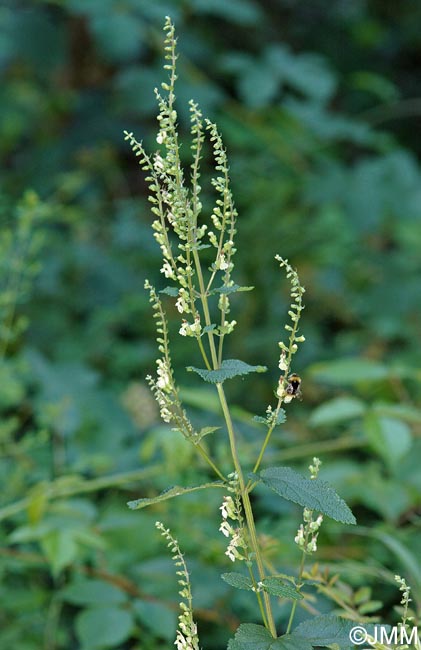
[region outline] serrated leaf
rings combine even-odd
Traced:
[[[348,524],[356,524],[355,518],[348,506],[328,483],[319,479],[308,479],[288,467],[273,467],[262,471],[259,475],[253,476],[285,499],[325,514],[337,521]]]
[[[275,426],[282,424],[286,421],[286,414],[285,410],[281,408],[278,412],[275,424]],[[269,426],[267,415],[266,417],[262,416],[255,416],[251,419],[256,422]]]
[[[304,598],[302,594],[293,586],[284,582],[282,579],[275,577],[270,577],[263,580],[262,583],[263,590],[272,595],[288,599],[299,600]]]
[[[276,425],[279,425],[285,422],[286,420],[286,414],[285,410],[281,408],[282,409],[279,409],[276,420]]]
[[[230,585],[238,589],[249,590],[253,590],[253,585],[251,579],[248,577],[236,572],[227,573],[221,574],[221,578]]]
[[[292,634],[297,634],[308,641],[314,646],[325,647],[332,644],[337,644],[341,650],[350,650],[355,647],[350,638],[351,631],[356,627],[360,627],[369,634],[374,636],[375,632],[375,624],[369,624],[359,625],[354,621],[343,619],[337,616],[329,615],[321,615],[305,621],[298,625]],[[391,626],[381,625],[385,630],[389,631]]]
[[[172,297],[177,297],[179,293],[179,292],[178,288],[169,286],[168,286],[163,289],[158,292]]]
[[[198,486],[189,487],[173,486],[168,488],[160,494],[154,497],[146,498],[142,498],[128,502],[127,504],[130,509],[135,510],[140,509],[159,502],[196,491],[209,488],[220,488],[225,487],[224,483],[220,481],[208,483]]]
[[[349,635],[352,629],[356,625],[354,621],[347,620],[331,615],[324,615],[311,618],[301,623],[295,628],[294,633],[298,634],[308,640],[312,645],[324,647],[327,645],[335,643],[339,645],[341,649],[344,647],[353,647]]]
[[[268,369],[264,366],[252,366],[240,360],[234,359],[228,359],[223,361],[220,368],[216,370],[212,370],[202,369],[191,366],[187,367],[187,370],[191,372],[196,372],[203,379],[211,383],[223,383],[225,380],[234,378],[234,377],[248,374],[252,372],[264,372]]]
[[[217,293],[228,295],[232,293],[250,291],[254,289],[254,287],[252,286],[240,286],[236,284],[231,285],[233,286],[223,286],[213,289],[210,293],[210,295]]]
[[[313,650],[312,645],[304,638],[295,634],[285,635],[274,639],[267,629],[261,625],[251,624],[241,624],[236,632],[235,638],[230,640],[228,644],[227,650]]]
[[[290,634],[284,635],[275,640],[275,641],[270,647],[271,650],[313,650],[313,645],[304,638],[300,636],[293,633],[294,634]]]

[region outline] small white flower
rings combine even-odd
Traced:
[[[164,162],[162,156],[161,157],[158,153],[155,157],[154,162],[154,167],[158,172],[163,171],[164,167]]]
[[[286,354],[285,350],[282,350],[278,366],[281,371],[286,372],[288,371],[288,365],[286,361]]]
[[[220,524],[219,530],[225,537],[229,537],[232,534],[233,530],[233,529],[228,522],[224,521]]]
[[[157,136],[156,139],[156,140],[158,144],[162,144],[166,141],[167,137],[167,135],[166,131],[160,131]]]
[[[174,272],[169,263],[168,260],[164,260],[163,264],[161,268],[160,272],[163,273],[166,278],[175,279],[175,275]]]
[[[216,263],[216,267],[220,269],[221,270],[225,270],[229,268],[229,262],[227,261],[225,256],[224,253],[221,253]]]
[[[183,296],[179,296],[177,299],[176,303],[176,307],[179,312],[180,313],[184,313],[185,309],[185,301]]]
[[[179,330],[179,334],[182,336],[187,336],[189,327],[190,327],[187,321],[183,319],[182,324]]]

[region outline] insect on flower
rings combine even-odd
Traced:
[[[294,373],[288,376],[287,381],[288,382],[285,389],[286,394],[294,398],[295,397],[302,398],[301,387],[302,381],[300,376]]]

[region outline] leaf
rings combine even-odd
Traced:
[[[156,637],[165,639],[169,643],[173,641],[174,631],[177,626],[177,615],[176,610],[167,605],[160,602],[150,602],[146,600],[135,600],[133,604],[133,608],[137,617],[143,625],[154,633]]]
[[[302,638],[306,639],[314,646],[326,647],[327,645],[337,644],[341,650],[350,650],[355,647],[350,638],[351,631],[356,627],[360,628],[370,634],[374,634],[375,625],[371,624],[358,625],[355,621],[346,620],[337,616],[329,615],[321,615],[307,620],[298,625],[293,634],[299,634]],[[382,625],[383,628],[390,630],[390,626]]]
[[[218,293],[227,295],[236,292],[240,292],[251,291],[255,288],[252,286],[240,286],[236,284],[231,285],[233,286],[223,286],[216,288],[211,291],[209,295],[211,295],[215,293]]]
[[[158,292],[172,297],[177,297],[179,293],[179,292],[178,288],[169,286],[168,286]]]
[[[276,426],[282,424],[286,421],[286,414],[285,410],[281,408],[278,412],[275,424]],[[269,425],[267,415],[266,417],[262,416],[255,416],[251,419],[256,422],[263,424],[267,426]]]
[[[221,574],[221,578],[230,585],[238,589],[253,590],[253,585],[251,579],[248,577],[236,572],[227,573]]]
[[[337,521],[348,524],[356,524],[355,518],[348,506],[328,483],[317,479],[308,479],[288,467],[273,467],[262,471],[259,475],[253,475],[253,477],[261,481],[268,487],[287,500],[291,501],[300,505],[325,514]]]
[[[228,644],[227,650],[313,650],[311,644],[304,638],[294,634],[286,635],[274,639],[267,629],[260,625],[246,623],[239,626],[235,634],[235,638],[230,640]]]
[[[130,637],[133,626],[133,622],[132,615],[127,611],[119,608],[107,607],[96,607],[86,609],[77,616],[76,623],[76,633],[81,644],[85,647],[90,649],[103,648],[110,648],[123,643]]]
[[[203,337],[203,334],[211,332],[215,330],[217,326],[215,324],[211,324],[206,326],[205,326],[202,331],[202,334],[201,334]]]
[[[275,577],[268,577],[262,581],[263,590],[272,595],[288,599],[296,600],[300,600],[305,597],[293,586],[284,582],[282,579]]]
[[[220,368],[216,370],[201,369],[191,366],[187,367],[187,370],[191,372],[196,372],[203,379],[211,383],[221,383],[228,379],[238,376],[248,374],[252,372],[264,372],[268,369],[264,366],[252,366],[240,360],[234,359],[228,359],[223,361]]]
[[[212,433],[220,429],[221,429],[221,427],[213,426],[214,427],[208,426],[210,427],[205,427],[201,428],[197,435],[192,437],[192,441],[198,443],[203,437]]]
[[[62,529],[49,531],[40,541],[41,546],[50,563],[53,575],[56,576],[66,567],[70,565],[77,557],[78,547],[75,538],[75,531]]]
[[[271,649],[276,650],[313,650],[313,646],[309,643],[303,637],[293,634],[289,634],[279,637],[270,647]]]
[[[343,396],[332,399],[315,408],[310,417],[309,422],[311,426],[321,426],[334,424],[340,422],[344,422],[359,417],[365,413],[366,407],[363,401],[352,397]]]
[[[392,468],[396,467],[402,459],[409,451],[412,445],[412,441],[411,432],[408,424],[396,418],[390,417],[382,417],[373,412],[369,412],[364,421],[364,431],[369,442],[374,451]]]
[[[421,569],[418,556],[406,545],[394,536],[382,530],[369,529],[367,530],[363,529],[362,533],[379,540],[394,554],[399,562],[412,577],[413,582],[415,582],[418,589],[421,588]],[[357,528],[357,533],[361,534],[358,529]]]
[[[135,510],[140,509],[153,504],[182,495],[190,493],[199,490],[218,487],[225,487],[224,483],[220,481],[216,481],[198,486],[184,488],[180,486],[173,486],[168,488],[159,495],[148,498],[142,498],[128,502],[127,504],[130,509]]]
[[[286,420],[286,414],[285,410],[281,408],[282,409],[279,409],[276,420],[276,425],[279,425],[285,422]]]
[[[61,591],[61,597],[67,602],[78,605],[116,605],[126,601],[126,594],[120,589],[106,581],[100,580],[89,580],[83,579],[69,585]]]
[[[352,385],[361,382],[366,382],[381,381],[385,379],[390,375],[387,366],[369,359],[361,358],[346,358],[333,361],[314,364],[309,371],[311,375],[319,381],[325,381],[331,383],[346,385]]]

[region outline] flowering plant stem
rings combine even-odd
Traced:
[[[249,487],[246,486],[241,465],[238,454],[233,424],[222,383],[218,383],[216,386],[219,399],[227,428],[234,467],[238,479],[251,545],[255,558],[260,581],[266,578],[258,540],[254,518],[249,496]],[[276,639],[276,630],[274,622],[269,594],[263,592],[264,608],[260,594],[256,589],[259,606],[264,624]],[[195,249],[193,252],[200,292],[201,301],[206,325],[211,325],[209,308],[204,283],[202,270],[198,254]],[[222,356],[222,336],[220,341],[219,352],[217,356],[213,333],[209,331],[208,336],[214,370],[219,367]],[[202,354],[205,362],[209,368],[207,357],[203,350]],[[249,566],[250,573],[254,583],[253,572]],[[202,339],[198,335],[197,339],[200,344]],[[260,455],[263,457],[264,447]]]
[[[265,576],[264,568],[257,536],[254,518],[249,496],[249,491],[245,483],[242,470],[237,451],[235,436],[231,417],[222,385],[218,384],[217,389],[228,432],[232,457],[240,488],[241,496],[251,545],[255,558],[260,581],[264,580]],[[265,611],[261,613],[265,625],[271,633],[276,639],[276,630],[273,618],[269,594],[263,591],[263,596]]]
[[[183,407],[171,364],[168,323],[158,292],[147,280],[145,286],[149,292],[156,322],[158,348],[161,355],[157,360],[157,376],[147,378],[160,408],[161,417],[190,442],[231,494],[225,497],[221,507],[223,520],[219,530],[230,540],[225,554],[233,561],[245,561],[250,577],[248,588],[254,592],[265,628],[272,637],[277,638],[270,596],[267,585],[262,546],[259,542],[250,497],[254,482],[246,479],[237,448],[238,443],[223,385],[224,381],[239,375],[266,370],[261,366],[251,366],[237,359],[223,359],[225,338],[235,330],[236,320],[229,320],[231,293],[247,291],[253,287],[239,287],[233,279],[237,214],[231,193],[228,161],[222,139],[215,124],[203,119],[196,102],[190,101],[190,116],[193,159],[190,168],[190,184],[186,178],[186,172],[181,160],[174,87],[176,80],[176,41],[173,23],[167,18],[165,24],[165,69],[170,71],[167,82],[162,84],[164,96],[157,90],[159,131],[156,139],[161,148],[150,156],[131,133],[125,133],[146,175],[150,191],[149,199],[155,219],[152,226],[163,257],[161,273],[173,283],[162,292],[176,298],[175,307],[183,316],[178,334],[196,339],[205,368],[189,367],[216,387],[229,442],[234,472],[225,476],[200,440],[218,427],[207,427],[198,432]],[[291,282],[290,324],[285,325],[289,338],[288,343],[278,342],[281,352],[278,366],[282,373],[276,391],[277,407],[268,406],[264,418],[258,418],[268,429],[254,467],[254,473],[259,468],[273,431],[283,420],[282,404],[290,402],[298,393],[301,380],[294,374],[296,385],[290,383],[290,367],[292,359],[304,337],[298,335],[303,293],[297,274],[287,261],[277,256],[280,266],[284,267]],[[200,196],[200,164],[207,135],[217,172],[210,182],[216,195],[212,212],[203,216]],[[194,644],[180,640],[179,648],[193,648]],[[179,549],[166,530],[165,534],[179,555]],[[192,623],[183,619],[182,623],[187,630]],[[190,596],[186,608],[191,609]],[[208,249],[202,258],[201,249]],[[181,629],[180,639],[186,632]]]

